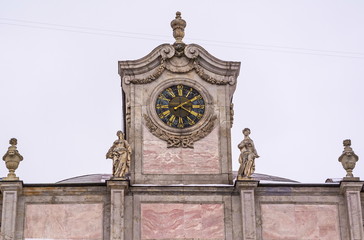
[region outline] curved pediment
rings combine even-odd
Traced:
[[[146,84],[158,79],[161,74],[165,71],[169,71],[173,73],[186,73],[194,70],[200,78],[212,84],[223,85],[227,84],[234,85],[239,74],[240,66],[240,62],[223,61],[213,56],[202,47],[196,44],[183,45],[185,44],[176,44],[172,45],[168,44],[162,44],[154,49],[151,53],[141,59],[129,61],[119,61],[119,73],[122,79],[125,84]]]

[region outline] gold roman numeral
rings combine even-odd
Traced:
[[[183,128],[184,126],[183,120],[180,116],[179,118],[177,127],[179,128]]]
[[[177,85],[178,94],[179,96],[183,96],[183,85]]]
[[[194,111],[190,111],[191,114],[196,117],[198,116],[198,113]]]
[[[163,112],[158,115],[160,119],[161,118],[162,119],[168,116],[169,114],[170,116],[170,110],[165,111]]]
[[[190,89],[186,95],[187,98],[192,91],[192,88],[190,88]]]
[[[195,123],[192,119],[187,116],[187,118],[189,125],[194,125]]]
[[[176,96],[171,88],[167,88],[169,89],[166,89],[169,94],[173,97],[175,97]]]
[[[176,118],[176,117],[177,116],[173,115],[169,118],[169,122],[172,124]]]
[[[169,103],[170,100],[166,98],[163,94],[160,94],[158,98],[162,100],[168,101]]]
[[[168,105],[157,104],[156,107],[158,109],[165,108],[169,108]]]
[[[203,109],[205,108],[205,105],[192,105],[192,108],[196,108]]]

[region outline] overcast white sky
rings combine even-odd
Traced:
[[[234,170],[238,168],[238,144],[242,139],[241,129],[249,127],[260,158],[256,162],[256,172],[289,178],[302,182],[324,182],[326,178],[339,178],[345,176],[345,171],[337,160],[343,150],[342,141],[348,138],[352,140],[352,146],[359,159],[353,175],[364,178],[364,13],[364,1],[356,0],[337,1],[333,0],[229,1],[144,1],[49,0],[45,1],[35,0],[20,1],[14,0],[0,0],[0,154],[6,154],[10,137],[18,138],[18,150],[25,158],[15,173],[26,183],[42,183],[53,182],[80,175],[99,173],[111,173],[111,159],[105,160],[105,154],[116,137],[115,132],[122,128],[121,88],[117,65],[118,60],[134,60],[143,57],[161,43],[174,43],[170,22],[179,10],[187,23],[185,42],[199,44],[216,57],[223,60],[241,62],[241,70],[234,98],[235,110],[235,121],[232,130],[233,141],[232,145]],[[0,176],[6,176],[7,170],[3,162],[0,166]]]

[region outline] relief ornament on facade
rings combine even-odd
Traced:
[[[255,158],[259,158],[259,155],[258,155],[254,145],[253,141],[249,136],[251,132],[249,128],[246,128],[242,131],[244,136],[243,142],[242,140],[238,146],[238,147],[240,151],[239,160],[240,166],[238,172],[237,180],[242,180],[251,178],[251,175],[254,173],[255,169]]]
[[[16,176],[15,171],[18,167],[19,163],[23,160],[23,156],[19,154],[18,150],[17,149],[17,139],[15,138],[11,138],[9,142],[9,144],[12,146],[8,147],[8,150],[3,157],[3,159],[5,162],[7,169],[8,167],[9,172],[6,178],[5,176],[2,180],[13,181],[19,180],[20,179]]]
[[[341,162],[343,167],[346,171],[347,172],[346,177],[348,178],[352,178],[354,177],[352,172],[355,167],[357,160],[358,162],[359,157],[356,155],[351,147],[351,140],[349,139],[343,140],[344,150],[343,152],[337,161]]]
[[[198,130],[186,135],[179,135],[164,131],[164,130],[155,125],[149,116],[145,114],[144,117],[146,126],[152,134],[162,140],[166,141],[167,143],[167,148],[193,148],[194,146],[194,142],[195,142],[207,136],[214,129],[215,121],[218,118],[214,115],[210,120],[205,126]]]
[[[117,132],[118,139],[114,141],[113,145],[111,146],[106,155],[107,160],[108,159],[112,159],[113,161],[113,179],[118,179],[123,180],[127,179],[127,175],[129,172],[131,157],[132,150],[127,140],[125,140],[124,134],[121,130]]]

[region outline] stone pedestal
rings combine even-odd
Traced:
[[[363,226],[362,210],[361,206],[360,193],[364,183],[359,181],[346,181],[345,179],[341,183],[340,187],[341,191],[345,198],[346,205],[348,214],[348,219],[350,235],[350,240],[360,240],[364,239]]]
[[[0,181],[0,187],[3,197],[2,215],[1,228],[1,234],[0,239],[2,240],[15,239],[16,222],[17,210],[18,196],[21,192],[24,184],[20,181]]]
[[[259,181],[249,180],[238,181],[236,183],[236,187],[240,193],[241,209],[242,224],[243,240],[257,240],[256,228],[256,224],[255,203],[255,189],[257,188]]]
[[[129,181],[125,180],[110,180],[112,181],[107,181],[107,185],[110,192],[111,198],[110,224],[110,240],[125,240],[125,226],[124,221],[125,197],[124,199],[125,194],[128,189],[129,185]]]

